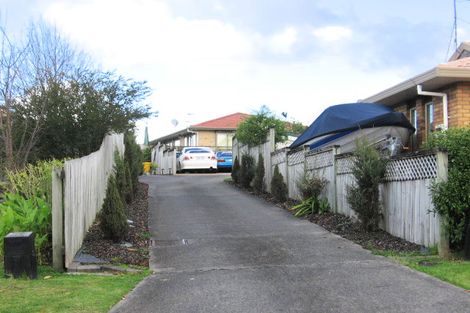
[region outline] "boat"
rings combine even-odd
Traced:
[[[388,150],[390,155],[396,155],[406,146],[411,135],[415,130],[404,114],[400,112],[396,112],[392,109],[384,105],[373,103],[347,103],[328,107],[322,113],[290,146],[291,149],[297,148],[301,146],[308,146],[310,150],[323,150],[334,146],[339,147],[339,153],[346,153],[354,151],[357,139],[364,139],[370,144],[374,145],[383,150]]]

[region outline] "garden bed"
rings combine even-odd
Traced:
[[[305,218],[329,231],[354,242],[369,250],[378,251],[393,251],[398,253],[407,252],[422,252],[422,246],[415,244],[394,236],[382,230],[371,232],[367,232],[361,228],[360,223],[346,216],[339,214],[330,212],[322,214],[314,214]],[[273,204],[287,210],[300,202],[290,199],[284,203],[279,203],[270,193],[256,193],[251,189],[242,188],[231,181],[226,182],[244,191],[257,196]]]
[[[131,221],[128,234],[122,242],[116,243],[111,240],[105,238],[99,226],[98,220],[91,226],[84,240],[82,248],[84,253],[88,254],[109,262],[148,267],[149,257],[149,242],[150,234],[148,230],[148,185],[140,183],[134,199],[127,207],[127,218]]]

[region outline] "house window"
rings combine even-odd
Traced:
[[[216,144],[219,147],[231,147],[232,145],[232,141],[233,133],[219,132],[221,133],[217,133]]]
[[[426,104],[426,126],[425,124],[426,130],[426,134],[428,135],[433,131],[434,127],[434,107],[433,102],[430,102]]]
[[[410,111],[410,119],[411,125],[415,128],[415,132],[412,134],[411,139],[411,145],[415,150],[417,147],[417,141],[418,123],[418,118],[416,108],[411,108]]]

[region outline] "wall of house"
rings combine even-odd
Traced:
[[[216,146],[216,135],[215,131],[197,131],[197,145],[199,146],[212,147]]]
[[[415,150],[422,146],[427,141],[427,128],[431,126],[426,125],[427,116],[426,115],[426,104],[432,101],[434,104],[434,120],[432,128],[433,132],[437,125],[443,124],[443,113],[442,98],[440,97],[417,96],[417,97],[406,102],[395,104],[394,109],[395,111],[404,113],[411,121],[411,109],[416,107],[418,127],[416,137],[416,144],[410,149]],[[433,91],[446,93],[448,96],[448,127],[461,127],[470,126],[470,82],[462,82],[460,83],[454,84],[440,90],[433,90]]]

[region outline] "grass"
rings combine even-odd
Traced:
[[[449,260],[442,259],[437,254],[430,254],[424,255],[417,253],[400,253],[377,251],[373,251],[374,254],[382,255],[393,259],[401,264],[442,280],[462,288],[466,290],[470,290],[470,261],[465,261],[456,256]]]
[[[108,312],[111,307],[124,297],[128,293],[145,277],[150,274],[148,269],[134,275],[130,273],[104,276],[105,275],[89,274],[72,275],[55,271],[50,267],[38,266],[38,280],[3,278],[3,264],[0,262],[0,312],[18,313],[23,312],[39,312],[43,313],[54,312]]]

